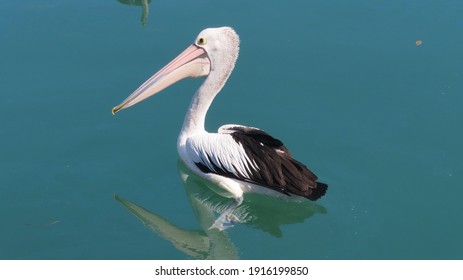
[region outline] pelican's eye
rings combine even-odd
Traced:
[[[204,38],[200,38],[197,40],[197,44],[201,46],[206,44],[207,42],[208,41]]]

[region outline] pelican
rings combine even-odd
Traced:
[[[189,47],[145,82],[119,105],[112,109],[112,114],[129,107],[161,91],[179,80],[189,77],[205,77],[204,81],[194,95],[184,120],[183,126],[178,137],[177,148],[181,160],[195,173],[218,186],[218,192],[225,196],[233,198],[234,202],[213,227],[221,229],[234,223],[236,219],[232,213],[234,209],[242,203],[244,192],[256,192],[286,198],[301,197],[314,201],[325,195],[328,185],[316,181],[318,177],[303,164],[295,159],[281,141],[258,128],[233,124],[224,125],[219,128],[217,133],[210,133],[205,130],[205,118],[208,110],[213,100],[223,87],[230,75],[235,65],[239,51],[239,38],[236,32],[230,27],[204,29]]]

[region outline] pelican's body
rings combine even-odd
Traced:
[[[239,51],[239,37],[232,28],[228,27],[205,29],[199,34],[194,43],[176,58],[149,79],[122,103],[113,109],[113,113],[131,106],[169,86],[177,81],[186,77],[206,77],[204,82],[196,92],[185,117],[184,123],[179,136],[177,145],[179,156],[194,172],[218,185],[225,195],[233,197],[239,204],[245,191],[252,191],[286,197],[300,196],[312,200],[316,200],[325,194],[327,188],[326,184],[316,182],[317,178],[307,167],[293,158],[283,143],[263,131],[256,128],[238,125],[225,125],[219,128],[218,133],[210,133],[205,130],[205,120],[206,114],[214,98],[224,85],[233,70]]]

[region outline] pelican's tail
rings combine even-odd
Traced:
[[[317,184],[316,188],[312,189],[312,193],[311,194],[307,196],[307,198],[313,201],[315,201],[324,196],[328,188],[328,185],[324,183],[318,182],[315,183]]]

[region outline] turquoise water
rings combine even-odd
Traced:
[[[30,0],[26,1],[3,1],[0,5],[0,90],[2,98],[0,141],[0,259],[180,259],[203,258],[278,259],[463,259],[462,184],[463,26],[463,1],[434,1],[343,1],[339,0],[293,1],[151,1],[143,15],[142,4],[129,6],[118,1],[89,1]],[[241,37],[240,57],[232,76],[208,113],[207,128],[213,130],[226,123],[236,123],[258,127],[283,140],[297,158],[305,163],[330,187],[327,195],[316,203],[290,203],[272,198],[249,194],[237,214],[243,222],[223,232],[207,229],[217,212],[230,201],[213,194],[205,182],[188,173],[178,162],[176,140],[191,96],[202,80],[184,80],[152,98],[112,117],[111,110],[151,75],[187,47],[203,28],[224,25],[233,26]]]

